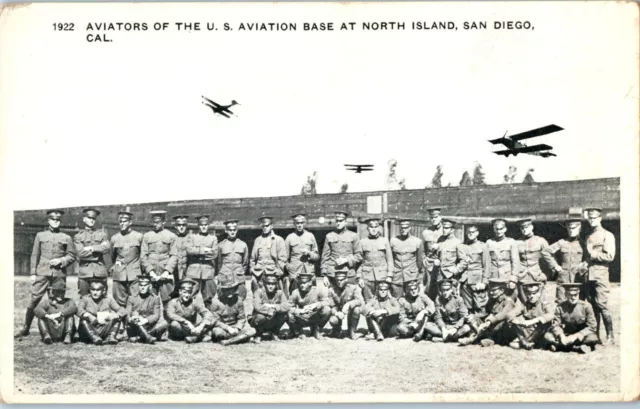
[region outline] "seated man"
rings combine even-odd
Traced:
[[[264,283],[263,288],[259,288],[254,295],[254,305],[253,316],[251,320],[251,324],[256,330],[256,334],[252,341],[259,344],[264,333],[269,333],[274,341],[279,340],[279,333],[280,329],[286,321],[289,308],[289,303],[283,291],[278,288],[278,279],[276,275],[270,274],[263,277]]]
[[[513,318],[511,322],[517,334],[518,338],[508,345],[515,349],[523,348],[529,350],[535,347],[542,347],[545,343],[544,338],[544,334],[550,330],[554,315],[554,305],[543,297],[543,293],[544,283],[527,277],[519,283],[525,296],[525,303],[517,303],[511,315]]]
[[[75,321],[74,317],[77,311],[77,307],[74,301],[65,297],[66,286],[64,281],[59,280],[53,283],[49,288],[49,292],[48,297],[43,298],[35,308],[34,313],[38,320],[38,328],[44,343],[49,344],[62,341],[66,344],[70,344],[76,332]]]
[[[397,300],[400,306],[399,321],[397,329],[399,338],[404,338],[413,337],[414,341],[418,342],[424,338],[425,332],[425,325],[433,316],[435,312],[435,307],[433,301],[425,294],[420,292],[418,280],[412,280],[407,283],[404,292],[404,296]]]
[[[194,287],[197,283],[193,279],[186,278],[180,282],[179,291],[179,296],[169,301],[167,307],[166,315],[169,322],[169,337],[174,340],[183,340],[187,343],[194,343],[201,342],[205,336],[213,327],[214,317],[208,309],[200,302],[194,301]],[[198,315],[201,319],[200,324],[197,323]]]
[[[496,343],[502,345],[506,345],[513,341],[516,336],[509,322],[513,318],[512,313],[516,305],[514,299],[510,296],[506,296],[506,291],[510,281],[508,277],[489,279],[489,300],[486,305],[484,311],[467,317],[466,322],[475,333],[469,337],[459,339],[459,343],[464,346],[479,342],[484,347],[492,346]]]
[[[316,276],[306,273],[298,275],[298,288],[293,291],[289,300],[290,308],[288,314],[288,323],[293,337],[305,338],[302,332],[304,327],[309,327],[313,336],[319,340],[323,338],[321,332],[329,319],[330,315],[330,308],[328,305],[327,295],[317,287],[312,285],[312,281]]]
[[[107,296],[107,286],[106,281],[102,278],[94,278],[90,283],[89,294],[81,298],[78,303],[78,309],[77,314],[80,319],[79,330],[79,336],[81,341],[98,345],[107,344],[117,344],[116,335],[124,317],[126,316],[126,309],[118,304],[111,298]]]
[[[350,340],[356,340],[356,331],[361,312],[361,308],[364,304],[364,301],[361,288],[356,284],[351,284],[347,282],[347,275],[348,269],[342,269],[336,269],[334,283],[329,289],[328,300],[328,304],[331,309],[331,315],[328,321],[332,327],[331,337],[338,338],[340,335],[343,321],[346,317]]]
[[[468,311],[465,303],[461,296],[455,294],[454,286],[455,280],[446,278],[439,282],[439,293],[435,301],[435,307],[434,322],[428,322],[426,325],[426,330],[434,342],[446,342],[450,341],[454,342],[458,340],[469,333],[471,329],[469,325],[465,323],[468,316]]]
[[[372,329],[375,337],[378,341],[383,341],[385,337],[395,337],[397,334],[397,327],[399,322],[400,306],[397,300],[389,295],[389,282],[377,282],[376,296],[367,302],[362,312],[366,319],[368,327]]]
[[[566,300],[557,306],[553,323],[552,329],[544,335],[545,340],[549,342],[549,346],[552,351],[562,350],[567,351],[576,350],[583,353],[595,350],[595,346],[600,341],[596,333],[596,321],[593,309],[590,303],[579,299],[582,283],[564,283],[565,294]]]
[[[127,314],[127,333],[130,342],[141,342],[150,344],[154,344],[156,340],[160,340],[165,336],[168,326],[162,315],[162,303],[159,296],[152,294],[151,289],[151,276],[146,274],[137,275],[138,289],[138,294],[134,295],[128,297],[126,306]]]
[[[226,279],[220,277],[218,295],[214,297],[209,308],[213,314],[214,318],[214,326],[212,329],[212,342],[220,342],[220,344],[225,346],[244,342],[250,339],[256,334],[256,330],[250,326],[246,319],[243,300],[239,295],[238,287],[241,282],[230,279]]]

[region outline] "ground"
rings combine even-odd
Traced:
[[[527,351],[495,346],[487,348],[390,339],[380,342],[361,338],[356,341],[327,339],[320,341],[310,339],[237,345],[226,347],[211,343],[188,344],[169,341],[151,346],[124,342],[115,346],[69,345],[60,344],[46,345],[40,342],[35,320],[29,336],[14,343],[15,393],[40,394],[70,394],[129,393],[133,394],[238,393],[282,394],[317,393],[460,393],[468,392],[491,393],[541,393],[618,392],[620,387],[620,351],[618,346],[600,347],[595,352],[584,355],[573,353],[554,353],[539,350]],[[15,308],[14,321],[17,329],[22,324],[29,293],[28,277],[17,277],[15,281]],[[620,286],[613,283],[610,301],[617,338],[620,330]],[[68,279],[69,294],[73,295],[77,287],[75,278]],[[554,283],[547,285],[554,294]],[[359,327],[366,327],[362,319]]]

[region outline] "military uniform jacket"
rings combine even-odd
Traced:
[[[134,296],[129,296],[127,299],[126,308],[126,312],[129,317],[137,317],[135,316],[146,318],[150,326],[154,325],[161,319],[161,312],[162,302],[159,296],[148,293],[144,297],[139,294]]]
[[[315,264],[320,258],[317,242],[313,234],[305,230],[301,235],[294,233],[289,234],[285,240],[285,249],[287,262],[286,267],[288,273],[290,277],[295,278],[301,273],[303,273],[315,275]],[[310,254],[304,255],[300,251],[306,247]]]
[[[483,256],[486,273],[489,278],[507,278],[511,281],[518,282],[518,274],[520,263],[518,249],[515,240],[505,236],[502,240],[498,241],[491,239],[487,241]]]
[[[172,232],[166,229],[157,232],[153,231],[146,232],[143,236],[141,248],[141,264],[145,272],[154,271],[158,276],[165,271],[172,273],[177,266],[177,246],[176,242],[177,236]]]
[[[438,241],[437,255],[440,261],[440,279],[447,278],[454,278],[458,279],[467,268],[468,262],[466,254],[464,250],[464,246],[458,238],[452,237],[447,238],[441,237]]]
[[[167,319],[171,322],[175,321],[185,325],[189,322],[194,325],[196,325],[197,316],[200,315],[206,325],[210,325],[214,323],[214,315],[200,302],[196,302],[193,298],[189,303],[185,304],[182,303],[180,298],[175,298],[170,300],[167,306]]]
[[[264,304],[269,304],[273,305],[276,313],[285,313],[289,311],[289,303],[282,290],[277,289],[271,298],[264,288],[260,288],[255,292],[253,300],[254,313],[260,313],[266,316],[271,309]]]
[[[588,255],[589,269],[589,280],[609,282],[609,266],[612,262],[616,254],[615,241],[614,235],[610,232],[599,226],[588,235],[586,242],[586,246]]]
[[[586,301],[580,300],[574,305],[566,301],[557,306],[553,323],[553,334],[560,335],[563,333],[569,335],[579,333],[583,336],[596,332],[597,325],[593,309],[590,303]]]
[[[461,328],[464,324],[465,319],[468,315],[468,310],[464,302],[460,296],[453,295],[447,300],[437,295],[435,302],[435,313],[434,320],[438,326],[438,327],[443,328],[447,325],[452,325],[457,329]]]
[[[328,304],[334,312],[340,311],[346,303],[351,303],[351,307],[355,307],[364,305],[364,301],[360,287],[355,284],[348,284],[341,290],[333,286],[328,290]]]
[[[522,303],[518,301],[515,306],[511,316],[516,317],[520,315],[526,320],[530,320],[535,318],[539,318],[541,324],[549,323],[553,321],[555,314],[555,305],[551,302],[540,298],[537,303],[533,304],[526,302]]]
[[[41,276],[66,277],[66,267],[74,263],[76,259],[75,247],[70,236],[61,232],[54,232],[49,229],[48,230],[36,233],[31,259],[31,274]],[[49,262],[54,259],[61,259],[61,264],[54,267],[49,265]]]
[[[187,262],[186,277],[203,280],[208,279],[213,279],[215,274],[215,264],[219,251],[217,237],[211,233],[204,235],[199,233],[189,235],[186,245]],[[204,253],[205,248],[213,249],[213,252],[206,254]]]
[[[186,234],[182,235],[176,234],[176,242],[177,264],[177,268],[179,280],[180,279],[184,278],[187,267],[188,262],[187,249],[188,244],[192,234],[187,232]]]
[[[77,312],[77,305],[73,300],[68,298],[64,298],[63,302],[59,303],[54,299],[49,299],[48,297],[44,297],[37,306],[34,310],[34,315],[40,319],[44,319],[46,314],[55,314],[60,312],[63,318],[75,315]]]
[[[400,322],[407,321],[414,321],[419,313],[424,310],[427,310],[427,317],[432,317],[435,312],[435,306],[433,301],[424,293],[419,293],[418,296],[413,299],[410,298],[410,295],[406,295],[400,298],[398,301],[400,308],[399,318]]]
[[[82,318],[82,317],[86,312],[97,318],[98,312],[104,312],[106,311],[115,313],[121,318],[126,315],[126,309],[118,304],[110,297],[104,297],[97,303],[92,299],[90,294],[83,296],[78,302],[77,307],[77,315]]]
[[[422,240],[424,243],[423,252],[425,256],[423,262],[428,271],[431,271],[433,268],[433,261],[437,256],[437,243],[443,233],[442,224],[438,227],[430,226],[422,232]]]
[[[520,263],[520,270],[518,274],[518,278],[520,281],[528,277],[533,280],[539,282],[546,282],[547,278],[540,268],[540,260],[542,256],[542,251],[549,246],[547,241],[541,237],[533,235],[531,238],[516,241],[517,245]]]
[[[423,247],[421,241],[417,237],[409,235],[405,240],[396,237],[392,238],[390,242],[394,263],[393,272],[393,277],[392,282],[397,285],[401,285],[406,282],[419,279],[422,272],[423,264]]]
[[[396,298],[390,296],[383,300],[379,300],[377,296],[370,299],[365,305],[362,310],[362,315],[369,316],[373,311],[383,309],[388,312],[388,316],[399,315],[401,311],[401,307]]]
[[[284,273],[284,269],[287,261],[287,254],[285,248],[285,242],[283,238],[272,232],[267,237],[259,236],[255,239],[251,254],[250,263],[250,267],[254,275],[261,276],[264,271],[281,277]],[[257,270],[255,268],[259,266]]]
[[[299,289],[295,289],[291,295],[290,294],[289,303],[290,309],[299,309],[303,308],[308,305],[316,303],[321,303],[326,306],[330,305],[330,301],[327,295],[324,291],[320,291],[317,287],[312,287],[304,296],[300,293]]]
[[[508,321],[515,317],[515,313],[517,313],[516,304],[513,299],[505,295],[504,294],[500,300],[490,299],[488,300],[484,311],[478,314],[478,317],[484,319],[490,316],[490,323],[495,324],[504,321]]]
[[[118,233],[111,238],[111,244],[112,274],[113,280],[120,281],[135,281],[141,272],[140,257],[142,241],[142,234],[133,230],[126,234]]]
[[[362,254],[359,247],[359,238],[357,234],[346,229],[341,232],[333,231],[327,234],[322,252],[321,265],[321,272],[323,276],[334,277],[336,268],[341,268],[348,267],[347,277],[351,278],[356,276],[355,269],[362,260]],[[346,258],[347,262],[343,265],[336,265],[336,259],[341,257]]]
[[[474,285],[480,283],[488,284],[489,277],[487,268],[485,270],[483,256],[486,245],[482,242],[477,240],[473,244],[465,245],[463,248],[467,258],[468,263],[467,267],[460,277],[460,282],[465,282],[469,285]]]
[[[357,272],[359,277],[368,281],[384,281],[388,278],[392,279],[394,269],[393,256],[389,241],[384,237],[379,237],[375,238],[367,237],[359,241],[359,251],[362,255],[362,262]]]
[[[78,257],[79,268],[78,273],[78,277],[82,278],[97,277],[107,277],[107,270],[104,257],[110,250],[110,243],[106,233],[100,230],[89,229],[85,229],[74,236],[74,243]],[[81,255],[82,250],[88,247],[92,247],[93,253],[85,257]]]
[[[577,237],[571,240],[565,239],[559,240],[542,251],[542,256],[551,268],[557,272],[561,267],[563,271],[557,274],[557,283],[571,283],[575,282],[575,277],[578,272],[579,263],[583,262],[584,255],[583,242]],[[556,254],[560,252],[560,265],[556,259]]]
[[[244,282],[244,275],[245,275],[249,265],[249,257],[247,244],[237,238],[232,241],[228,239],[223,240],[218,247],[218,259],[217,263],[218,269],[218,274],[225,279],[225,281],[236,283],[240,282]]]
[[[246,318],[243,301],[240,297],[234,296],[231,304],[224,303],[216,296],[212,301],[209,308],[213,315],[214,319],[214,323],[220,322],[238,329],[242,329],[246,323]]]

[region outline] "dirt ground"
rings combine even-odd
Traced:
[[[600,347],[593,353],[582,355],[575,353],[554,353],[538,350],[526,351],[496,346],[487,348],[390,339],[378,343],[365,336],[355,341],[330,339],[287,340],[279,342],[263,341],[260,345],[246,344],[226,347],[212,343],[188,344],[170,341],[151,346],[124,342],[114,346],[95,346],[78,343],[70,345],[59,344],[47,345],[40,342],[35,320],[29,337],[14,343],[15,393],[42,394],[65,394],[130,393],[134,394],[237,393],[282,394],[317,393],[532,393],[618,392],[620,387],[620,350],[618,346]],[[15,328],[22,324],[29,293],[28,277],[15,277]],[[612,284],[610,303],[618,338],[620,326],[620,284]],[[71,276],[68,280],[68,295],[75,297],[76,279]],[[548,289],[555,293],[554,284],[549,282]],[[361,318],[359,327],[363,329],[367,326]]]

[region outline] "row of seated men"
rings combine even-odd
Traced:
[[[517,241],[505,236],[506,220],[493,220],[494,237],[485,243],[479,242],[477,225],[467,228],[468,244],[462,244],[453,234],[454,221],[440,218],[439,209],[431,209],[432,226],[423,232],[423,241],[410,235],[410,220],[399,220],[399,234],[390,241],[380,235],[380,219],[367,219],[368,237],[360,239],[357,234],[346,229],[347,212],[339,211],[335,214],[336,228],[327,235],[321,258],[321,271],[324,287],[334,287],[339,272],[346,271],[347,282],[360,288],[365,303],[374,298],[380,284],[385,282],[393,299],[403,299],[409,285],[417,282],[421,292],[434,301],[439,293],[439,283],[450,280],[456,294],[460,295],[467,311],[478,311],[487,304],[487,285],[491,279],[507,280],[505,292],[513,301],[526,302],[524,281],[532,281],[544,285],[546,277],[539,267],[543,258],[556,273],[558,284],[581,283],[581,298],[587,297],[604,319],[608,340],[613,340],[611,318],[606,306],[608,290],[608,266],[615,255],[614,237],[600,226],[600,209],[589,209],[589,221],[592,227],[585,247],[578,240],[581,224],[580,218],[569,218],[566,222],[568,237],[549,246],[543,238],[534,235],[532,220],[525,219],[518,222],[524,239]],[[103,257],[108,249],[112,257],[113,301],[126,310],[128,299],[139,294],[139,273],[151,278],[151,292],[160,297],[162,307],[168,314],[170,301],[182,295],[173,284],[185,277],[194,282],[194,295],[208,308],[213,303],[220,281],[235,283],[238,298],[243,301],[247,293],[244,281],[245,272],[250,271],[253,294],[264,286],[265,277],[273,276],[287,299],[292,298],[304,276],[314,276],[319,253],[314,235],[305,229],[305,214],[294,214],[295,231],[284,240],[273,232],[272,217],[261,217],[262,234],[256,238],[250,257],[247,245],[237,237],[237,220],[225,221],[226,238],[218,244],[216,236],[209,231],[209,216],[198,216],[198,234],[187,234],[187,216],[174,216],[177,235],[164,228],[166,211],[151,211],[153,230],[143,235],[131,229],[132,213],[119,211],[120,232],[108,240],[105,233],[94,228],[99,211],[91,208],[84,210],[85,229],[72,238],[59,231],[62,210],[48,210],[49,229],[36,235],[32,258],[32,297],[26,313],[25,325],[15,336],[20,337],[28,335],[36,306],[50,285],[66,282],[66,267],[77,258],[80,262],[78,289],[81,296],[88,296],[91,281],[106,281],[107,273]],[[566,299],[562,284],[555,293],[558,305]],[[596,313],[596,334],[599,334],[599,317]],[[119,337],[123,337],[125,328],[121,324]]]
[[[399,300],[389,295],[389,283],[384,281],[377,283],[374,297],[365,303],[359,285],[347,283],[347,270],[339,270],[331,287],[326,291],[320,286],[313,286],[314,276],[306,274],[300,276],[299,285],[288,299],[277,285],[277,276],[269,274],[263,277],[263,285],[255,292],[253,310],[249,318],[238,292],[239,282],[221,282],[219,292],[208,307],[194,297],[195,282],[187,278],[180,282],[178,297],[171,300],[164,312],[160,297],[151,293],[151,276],[138,275],[140,292],[128,299],[126,308],[119,306],[107,293],[103,280],[91,280],[90,293],[76,302],[65,297],[65,288],[56,283],[51,287],[49,297],[42,300],[36,309],[41,337],[44,343],[60,342],[71,343],[76,332],[75,315],[79,322],[78,336],[81,341],[98,345],[118,343],[117,333],[120,326],[125,328],[127,341],[151,344],[169,339],[194,343],[208,339],[226,346],[250,341],[259,344],[264,336],[279,341],[283,324],[288,323],[291,337],[304,337],[303,329],[307,326],[314,338],[323,339],[323,328],[329,323],[331,337],[342,338],[342,326],[346,323],[349,339],[357,339],[356,328],[361,315],[365,317],[369,331],[377,341],[383,341],[386,337],[407,338],[412,337],[414,341],[457,342],[461,345],[479,344],[483,346],[506,345],[518,349],[544,348],[585,353],[595,349],[598,339],[595,333],[595,319],[592,306],[579,298],[581,284],[565,283],[567,300],[557,306],[545,299],[542,284],[534,281],[523,281],[525,303],[506,296],[507,280],[496,278],[489,281],[489,299],[484,307],[470,313],[456,290],[453,280],[445,279],[438,283],[439,291],[434,301],[420,291],[418,281],[407,282],[406,293]]]

